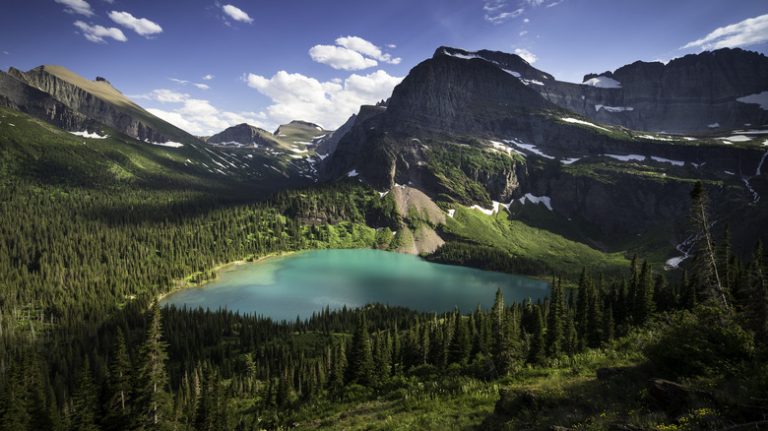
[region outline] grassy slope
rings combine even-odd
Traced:
[[[626,267],[628,261],[619,253],[607,254],[549,231],[532,227],[519,220],[510,220],[507,212],[503,210],[492,216],[488,216],[476,210],[454,205],[456,212],[453,218],[448,218],[445,232],[462,240],[502,249],[513,255],[524,256],[541,261],[569,273],[576,273],[586,266],[599,270],[609,272]]]

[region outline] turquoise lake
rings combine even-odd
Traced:
[[[386,304],[431,312],[442,312],[451,310],[458,306],[463,311],[473,310],[479,305],[486,308],[492,306],[496,289],[501,288],[507,303],[531,298],[535,300],[546,296],[549,290],[549,283],[527,277],[454,266],[431,263],[414,256],[367,249],[348,250],[322,250],[305,252],[228,267],[220,272],[218,279],[202,287],[185,289],[166,297],[160,304],[192,308],[225,309],[264,316],[277,320],[293,320],[297,317],[306,318],[328,306],[332,309],[361,306],[372,303]]]

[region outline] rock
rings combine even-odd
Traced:
[[[518,415],[523,411],[534,413],[541,409],[540,401],[537,395],[531,391],[523,390],[506,390],[502,389],[500,392],[500,397],[495,406],[494,413],[501,416],[514,416]]]
[[[606,367],[604,368],[600,368],[596,370],[596,376],[598,380],[607,380],[617,376],[623,375],[627,370],[626,368],[622,367]]]
[[[662,379],[655,378],[648,381],[648,393],[650,397],[656,405],[670,415],[677,415],[695,406],[698,402],[713,399],[709,393],[692,389],[687,386],[674,382]]]

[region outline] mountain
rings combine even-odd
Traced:
[[[435,55],[466,59],[481,59],[519,78],[546,99],[560,107],[597,122],[625,127],[631,129],[657,132],[706,134],[714,130],[728,130],[768,124],[768,59],[763,54],[737,49],[724,49],[683,56],[667,63],[639,61],[610,72],[586,75],[581,84],[557,81],[552,76],[533,67],[517,55],[485,50],[470,52],[454,48],[440,47]]]
[[[196,142],[197,138],[151,114],[129,99],[116,89],[104,78],[88,80],[63,67],[46,65],[23,72],[14,68],[0,75],[0,99],[6,100],[5,105],[31,113],[40,113],[40,95],[29,88],[36,89],[46,94],[71,110],[91,120],[112,128],[141,141],[155,143],[177,142],[182,143]],[[61,115],[56,110],[46,109],[42,118],[68,130],[74,130],[82,127],[80,123],[61,119]],[[19,97],[25,95],[31,97]]]
[[[768,190],[762,162],[766,159],[765,130],[737,131],[707,128],[692,136],[671,135],[606,124],[592,118],[614,112],[589,110],[574,111],[564,98],[554,97],[564,88],[579,89],[579,95],[594,95],[627,91],[639,100],[643,89],[632,83],[625,71],[611,75],[628,81],[620,88],[607,88],[558,82],[515,55],[488,51],[469,52],[441,46],[431,58],[414,67],[394,91],[386,106],[363,106],[349,131],[339,141],[336,149],[320,168],[323,180],[355,177],[385,192],[399,185],[416,188],[447,207],[475,205],[490,214],[503,210],[533,226],[559,233],[606,251],[643,248],[668,249],[685,239],[684,224],[691,185],[701,179],[711,190],[717,213],[725,222],[749,215],[765,220],[765,203],[761,198]],[[690,62],[722,62],[721,56],[734,56],[733,70],[742,70],[753,83],[731,88],[732,99],[757,90],[767,81],[755,80],[765,57],[751,53],[729,50],[672,61],[665,68],[700,82],[711,82],[712,68],[704,66],[698,74],[690,72]],[[667,105],[674,105],[683,92],[655,93],[648,89],[644,97],[651,101],[631,113],[661,128],[666,114],[675,119]],[[688,87],[690,103],[720,112],[709,87]],[[755,228],[741,225],[734,234],[750,242]],[[746,118],[762,119],[754,106],[736,101],[751,113]],[[591,84],[607,85],[604,77],[590,77]]]
[[[206,139],[207,144],[219,146],[229,146],[240,147],[244,146],[265,147],[270,147],[275,148],[280,146],[279,141],[271,133],[257,127],[243,123],[226,129],[221,132]]]

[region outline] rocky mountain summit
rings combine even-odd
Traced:
[[[185,143],[198,141],[192,135],[154,116],[116,90],[105,78],[100,77],[93,81],[85,79],[62,66],[38,66],[26,72],[11,67],[7,73],[0,73],[0,100],[7,106],[27,112],[67,130],[81,130],[85,127],[94,127],[93,121],[104,125],[141,141],[154,143],[177,142]]]

